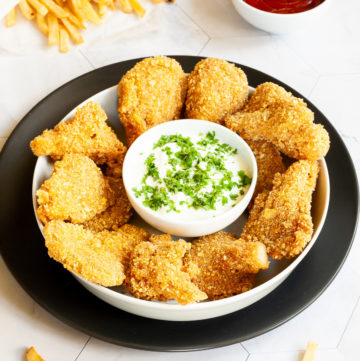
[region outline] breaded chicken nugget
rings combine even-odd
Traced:
[[[124,268],[118,255],[101,242],[98,238],[94,237],[94,233],[80,225],[76,225],[59,221],[50,221],[44,228],[45,243],[50,257],[63,264],[66,269],[75,273],[87,280],[105,286],[112,286],[121,285],[125,279]]]
[[[259,241],[265,244],[269,256],[276,259],[287,258],[292,258],[300,254],[307,244],[310,242],[313,231],[313,225],[310,212],[311,206],[312,194],[315,188],[319,169],[318,161],[310,161],[302,160],[294,163],[290,166],[284,174],[276,174],[273,181],[273,187],[271,191],[266,191],[258,195],[255,202],[243,231],[241,238],[248,241]]]
[[[151,58],[147,58],[139,62],[123,76],[118,86],[118,92],[119,100],[118,111],[119,117],[125,128],[127,139],[127,145],[130,146],[136,138],[148,129],[158,124],[179,118],[185,99],[187,84],[187,78],[180,65],[176,60],[162,56],[158,56]]]
[[[284,164],[280,153],[272,143],[262,140],[255,141],[251,140],[245,140],[250,147],[253,152],[257,162],[258,174],[256,186],[252,199],[251,206],[257,195],[265,190],[271,190],[273,185],[272,181],[276,173],[281,173],[285,172],[286,168]]]
[[[132,215],[133,211],[130,202],[127,197],[122,178],[105,177],[107,180],[112,191],[110,194],[110,199],[108,199],[110,206],[103,212],[96,215],[91,219],[83,224],[84,227],[92,230],[98,232],[105,230],[117,230],[121,226],[127,222]]]
[[[104,111],[99,104],[92,102],[88,102],[82,107],[77,109],[76,113],[73,119],[59,123],[53,130],[46,130],[39,136],[32,140],[30,144],[33,153],[37,156],[49,155],[54,159],[61,159],[65,153],[74,153],[86,155],[92,159],[98,164],[102,164],[108,162],[113,166],[117,165],[122,162],[126,152],[126,148],[106,122],[107,117]]]
[[[313,124],[314,114],[301,99],[297,98],[278,85],[271,83],[265,83],[258,86],[251,98],[244,108],[238,113],[228,116],[225,120],[225,125],[232,130],[240,134],[244,139],[259,140],[266,140],[272,143],[282,152],[292,158],[300,159],[317,160],[325,156],[329,149],[330,144],[329,135],[321,124]]]
[[[79,154],[65,154],[62,160],[55,162],[53,172],[50,178],[43,183],[36,193],[38,205],[37,214],[39,218],[44,224],[52,220],[66,220],[75,223],[82,223],[92,218],[98,213],[103,212],[109,205],[109,199],[113,198],[108,182],[103,175],[101,171],[91,159],[86,156]]]
[[[96,237],[101,240],[104,245],[114,254],[119,258],[124,267],[125,271],[127,270],[129,263],[131,254],[135,247],[142,242],[149,241],[150,234],[145,230],[130,224],[125,224],[116,231],[104,231],[96,233]]]
[[[163,301],[174,300],[183,305],[204,300],[207,298],[206,294],[198,289],[196,285],[191,282],[189,274],[183,271],[183,257],[186,251],[191,248],[191,243],[185,242],[184,240],[172,241],[169,235],[163,236],[151,236],[151,242],[143,242],[137,245],[132,254],[125,284],[126,289],[136,297],[149,300],[158,300]]]
[[[190,74],[188,80],[188,90],[186,102],[186,118],[201,119],[219,123],[222,123],[226,115],[231,114],[242,108],[248,97],[248,85],[247,78],[244,72],[233,64],[227,62],[227,61],[214,58],[206,58],[197,63],[194,69]]]
[[[187,253],[184,259],[184,263],[186,267],[194,264],[199,268],[199,273],[190,279],[204,292],[208,295],[209,299],[219,299],[235,295],[246,291],[252,288],[256,273],[260,270],[268,268],[269,263],[264,244],[257,242],[246,242],[238,239],[235,235],[225,232],[220,231],[213,234],[201,237],[192,242],[191,248]]]

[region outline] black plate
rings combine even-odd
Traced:
[[[49,258],[33,213],[31,195],[32,176],[36,159],[30,151],[29,142],[46,128],[51,128],[71,110],[80,103],[96,93],[116,84],[125,72],[141,59],[135,59],[107,66],[93,71],[71,81],[52,93],[32,109],[18,125],[6,143],[0,155],[0,215],[1,253],[9,269],[24,290],[38,303],[56,317],[71,326],[99,339],[125,346],[153,350],[196,350],[229,345],[264,333],[282,324],[309,306],[330,284],[341,267],[350,248],[356,227],[358,208],[358,185],[353,163],[345,146],[339,135],[324,115],[305,99],[309,106],[315,113],[316,121],[324,125],[331,137],[331,148],[326,158],[330,176],[331,192],[328,216],[321,234],[310,252],[284,283],[266,297],[247,308],[226,316],[204,321],[184,322],[170,322],[147,319],[121,311],[98,299],[87,291],[59,264]],[[295,95],[303,98],[299,93],[277,80],[261,72],[245,66],[241,66],[248,76],[249,84],[254,87],[266,81],[273,81],[283,86]],[[190,72],[201,57],[175,56],[186,72]]]

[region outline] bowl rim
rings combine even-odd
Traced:
[[[178,226],[189,226],[204,225],[215,220],[226,218],[230,213],[235,214],[239,212],[239,208],[247,207],[250,202],[256,186],[258,173],[257,164],[254,154],[249,146],[242,137],[228,128],[216,123],[204,120],[196,119],[180,119],[163,123],[155,126],[149,129],[139,136],[128,149],[124,159],[122,176],[127,196],[132,199],[135,204],[145,213],[159,221]],[[210,126],[219,130],[219,133],[228,134],[232,137],[246,149],[246,158],[250,160],[252,171],[252,181],[244,197],[233,207],[215,216],[199,220],[190,220],[186,221],[178,220],[170,220],[165,218],[143,205],[131,192],[131,186],[128,182],[127,172],[130,157],[132,157],[135,148],[141,143],[144,138],[152,136],[160,132],[159,137],[161,134],[161,130],[174,127],[174,121],[180,127],[183,125],[187,126],[187,123],[192,123],[196,122],[205,127]],[[239,216],[244,212],[240,210]],[[181,132],[180,128],[177,132]]]
[[[110,288],[105,287],[84,279],[80,276],[72,272],[74,276],[82,282],[86,283],[90,287],[112,298],[116,298],[118,301],[132,304],[132,305],[166,311],[177,311],[184,310],[188,311],[204,309],[210,309],[222,306],[236,302],[261,292],[282,279],[286,273],[290,274],[305,257],[315,243],[322,229],[327,216],[330,197],[330,182],[328,170],[325,159],[321,158],[318,162],[321,163],[321,166],[324,172],[326,188],[326,194],[323,214],[316,230],[313,234],[311,240],[306,246],[304,250],[287,266],[283,270],[273,277],[261,284],[243,293],[217,300],[212,300],[184,305],[140,299],[133,296],[114,291]]]
[[[274,13],[267,11],[259,9],[245,2],[245,0],[233,0],[231,1],[236,2],[240,5],[243,6],[249,10],[259,14],[262,16],[275,17],[279,19],[281,17],[288,17],[286,16],[293,17],[298,16],[298,17],[302,16],[306,16],[306,14],[310,14],[316,12],[321,7],[323,8],[325,4],[330,2],[330,0],[325,0],[321,3],[311,9],[295,13],[284,13],[286,14],[278,13]]]

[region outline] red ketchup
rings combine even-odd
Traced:
[[[248,4],[258,9],[272,13],[287,14],[303,12],[314,8],[326,0],[243,0]]]

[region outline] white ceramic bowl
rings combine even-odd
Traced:
[[[237,11],[247,22],[256,27],[265,31],[273,33],[289,33],[307,27],[310,23],[314,23],[317,19],[322,14],[329,4],[331,0],[326,0],[314,8],[303,12],[291,14],[278,14],[260,10],[248,4],[242,0],[232,0],[233,4]]]
[[[233,222],[244,212],[252,197],[256,185],[257,177],[257,167],[256,160],[250,148],[242,138],[227,128],[218,124],[208,121],[192,119],[183,119],[161,124],[150,129],[137,138],[128,150],[125,157],[123,168],[123,175],[124,185],[129,199],[136,212],[148,223],[158,230],[178,236],[185,237],[196,237],[216,232],[226,227]],[[201,133],[205,134],[210,131],[216,131],[216,137],[221,141],[230,145],[237,150],[246,165],[246,168],[252,178],[252,182],[245,195],[236,205],[225,212],[214,217],[210,216],[208,218],[199,220],[179,220],[173,217],[164,217],[157,212],[143,205],[141,200],[136,197],[132,188],[139,184],[139,175],[134,170],[135,165],[138,164],[138,160],[139,154],[145,150],[151,150],[155,141],[163,135],[180,134],[184,136],[191,136]]]
[[[311,241],[304,250],[297,258],[290,260],[271,260],[270,268],[258,274],[254,288],[244,293],[221,300],[209,301],[182,306],[174,302],[160,302],[141,300],[130,295],[121,287],[107,288],[88,281],[73,273],[74,277],[88,290],[97,297],[119,309],[144,317],[172,321],[187,321],[207,319],[224,315],[237,311],[250,305],[267,295],[286,279],[305,257],[312,247],[321,231],[326,217],[329,201],[330,190],[329,177],[325,161],[323,158],[320,162],[320,171],[315,192],[313,196],[312,217],[314,225],[314,233]],[[95,95],[88,100],[96,101],[102,105],[108,116],[110,122],[114,125],[118,124],[117,109],[117,87],[113,86]],[[33,179],[32,191],[34,211],[37,207],[36,191],[51,174],[53,167],[53,161],[47,157],[39,157],[35,167]],[[242,215],[224,230],[239,235],[246,221],[246,216]],[[153,233],[160,233],[155,229],[146,223],[136,214],[131,218],[131,223],[144,228]],[[74,115],[75,109],[62,119],[65,120],[70,118]],[[36,218],[41,232],[44,225]]]

